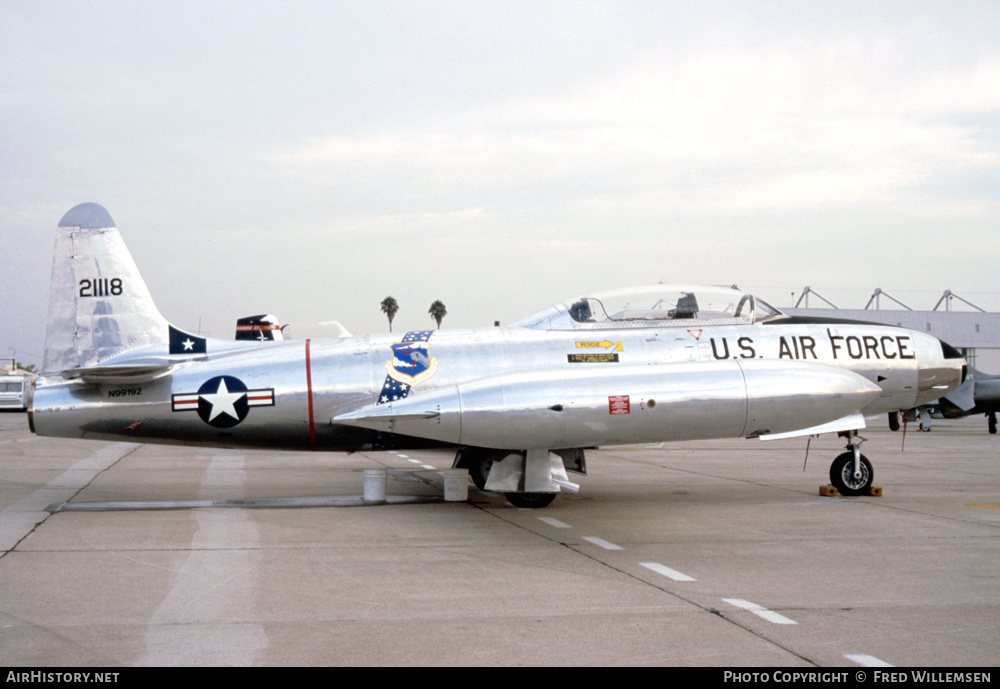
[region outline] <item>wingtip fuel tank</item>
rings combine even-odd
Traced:
[[[561,368],[513,373],[476,379],[380,405],[375,404],[334,417],[333,422],[464,445],[494,448],[557,448],[683,440],[742,437],[781,433],[825,424],[861,410],[881,394],[881,388],[854,372],[821,364],[759,360],[732,360],[632,366],[595,371]]]

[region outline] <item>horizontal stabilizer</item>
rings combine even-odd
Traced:
[[[866,427],[864,417],[861,413],[856,413],[837,420],[808,428],[782,433],[757,436],[763,441],[797,437],[809,436],[844,431],[859,430]]]
[[[152,382],[169,374],[174,369],[174,364],[123,364],[115,365],[97,366],[71,369],[61,372],[62,377],[69,379],[81,379],[85,382],[92,384],[135,384]]]

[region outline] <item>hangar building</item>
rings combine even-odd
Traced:
[[[864,309],[848,309],[838,308],[809,287],[805,287],[794,308],[781,309],[790,315],[815,316],[835,316],[839,318],[868,321],[901,326],[930,333],[960,350],[966,357],[971,366],[985,373],[1000,374],[1000,313],[986,311],[950,291],[944,291],[933,310],[914,310],[879,289],[875,290]],[[827,306],[821,308],[809,308],[810,295],[820,300]],[[892,308],[881,308],[883,299],[892,302]],[[953,310],[956,301],[961,302],[960,308],[968,310]]]

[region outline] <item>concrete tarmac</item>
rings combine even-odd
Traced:
[[[468,502],[443,502],[441,470],[451,467],[447,452],[288,453],[235,451],[38,438],[29,433],[24,413],[2,413],[0,431],[0,664],[8,666],[405,665],[548,666],[552,665],[858,667],[994,666],[1000,644],[1000,436],[988,435],[984,418],[936,422],[930,433],[889,431],[884,419],[870,419],[862,452],[872,460],[882,497],[820,497],[832,459],[843,450],[840,438],[812,439],[805,471],[806,439],[696,442],[590,450],[579,494],[561,496],[545,510],[518,510],[501,497],[470,489]],[[409,501],[371,506],[360,501],[364,469],[388,469],[387,494]]]

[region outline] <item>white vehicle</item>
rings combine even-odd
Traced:
[[[0,378],[0,409],[17,409],[23,411],[27,409],[31,378],[26,376],[16,375],[2,375]]]

